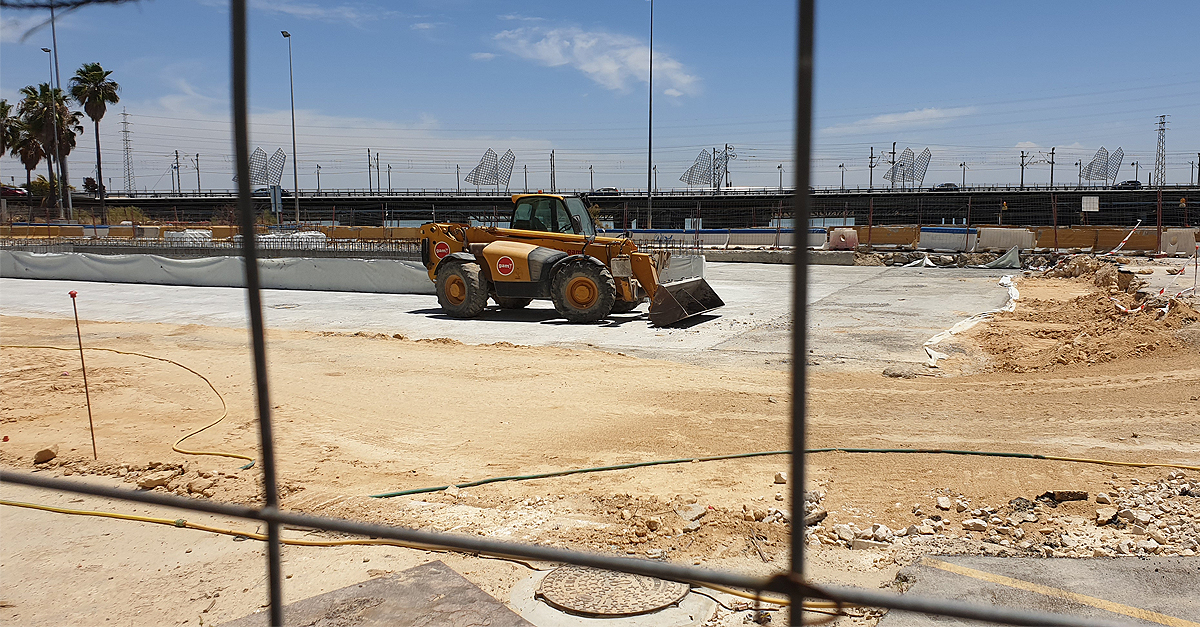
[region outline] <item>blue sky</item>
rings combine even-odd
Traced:
[[[301,188],[314,188],[316,165],[321,164],[321,187],[367,187],[366,149],[379,153],[384,187],[390,162],[393,187],[455,187],[455,165],[465,175],[487,148],[518,155],[511,187],[522,189],[527,166],[530,188],[549,187],[549,152],[555,150],[558,187],[584,189],[595,186],[646,187],[646,61],[649,3],[644,0],[581,3],[448,1],[380,2],[278,0],[251,3],[252,140],[269,152],[282,146],[289,155],[285,187],[291,178],[286,28],[293,36]],[[1056,146],[1056,182],[1074,181],[1077,159],[1087,161],[1100,145],[1125,152],[1120,179],[1133,178],[1132,161],[1140,161],[1143,182],[1154,161],[1156,115],[1169,114],[1168,181],[1186,183],[1200,147],[1200,80],[1191,43],[1200,3],[1182,1],[1140,5],[1092,0],[1085,2],[822,2],[818,9],[814,183],[839,186],[843,163],[847,186],[867,186],[869,151],[929,147],[934,155],[925,183],[962,180],[961,162],[968,162],[967,183],[1015,183],[1022,148],[1037,158]],[[101,62],[122,86],[122,100],[101,122],[105,174],[121,189],[120,109],[129,111],[138,188],[169,189],[174,150],[181,151],[183,189],[195,189],[197,152],[203,188],[230,188],[228,4],[217,0],[151,0],[79,9],[58,21],[59,56],[64,80],[84,62]],[[776,186],[782,163],[785,185],[790,184],[795,29],[793,2],[655,2],[654,156],[660,188],[684,186],[677,179],[703,148],[733,144],[737,156],[729,168],[734,186]],[[0,52],[0,96],[13,100],[18,88],[47,77],[48,28],[18,40],[47,13],[4,10]],[[94,171],[94,139],[89,125],[71,159],[72,184]],[[1039,162],[1025,170],[1026,183],[1046,183],[1050,166]],[[23,179],[24,172],[13,159],[2,160],[0,177]]]

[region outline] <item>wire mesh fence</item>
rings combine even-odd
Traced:
[[[246,0],[232,0],[230,8],[232,38],[234,133],[240,184],[238,206],[244,239],[240,243],[245,265],[261,454],[262,506],[251,506],[141,492],[0,469],[0,481],[262,521],[267,527],[266,553],[270,625],[284,625],[280,527],[284,524],[408,542],[416,546],[438,547],[470,553],[559,562],[680,581],[704,583],[787,594],[794,608],[802,608],[805,599],[825,599],[840,604],[854,604],[1016,625],[1090,626],[1112,624],[1092,618],[1077,618],[999,606],[988,606],[909,595],[900,596],[853,588],[811,585],[805,578],[805,532],[803,491],[805,472],[806,377],[804,360],[792,361],[792,490],[802,491],[791,499],[791,557],[788,570],[767,578],[677,564],[488,539],[459,534],[425,531],[280,511],[262,304],[257,258],[264,249],[263,240],[255,236],[249,175]],[[799,189],[807,189],[811,136],[812,67],[814,0],[800,0],[798,15],[798,88],[796,145]],[[805,355],[807,319],[807,261],[804,255],[795,255],[793,300],[795,315],[792,354]],[[808,223],[810,196],[806,192],[793,198],[792,217],[800,224]],[[668,214],[681,219],[693,214],[691,206],[666,207]],[[803,624],[801,610],[789,614],[792,625]],[[652,207],[647,207],[647,221],[654,219]],[[839,208],[817,206],[817,213]],[[776,214],[784,214],[781,202]]]

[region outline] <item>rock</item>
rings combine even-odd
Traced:
[[[1112,499],[1108,494],[1104,493],[1098,493],[1096,496],[1096,502],[1099,504],[1112,504]]]
[[[456,485],[451,485],[444,490],[446,494],[455,498],[459,497],[461,490]]]
[[[883,370],[882,374],[887,377],[892,378],[915,379],[917,376],[916,372],[910,368],[904,367],[889,366]]]
[[[786,500],[784,496],[781,492],[777,492],[775,495],[774,499],[777,501],[781,501]]]
[[[1055,490],[1050,493],[1055,501],[1060,502],[1083,500],[1088,500],[1088,492],[1077,490]]]
[[[758,509],[753,512],[752,516],[755,521],[762,521],[766,518],[768,514],[765,510]]]
[[[694,521],[698,520],[707,514],[707,507],[700,505],[694,504],[685,507],[677,512],[684,520],[690,521]]]
[[[946,496],[941,496],[936,498],[936,505],[939,509],[948,511],[951,507],[952,503],[950,498]]]
[[[211,489],[216,483],[214,480],[206,478],[198,478],[187,483],[187,491],[193,493],[199,493],[207,496],[211,496]]]
[[[1116,508],[1110,508],[1100,508],[1096,510],[1096,521],[1097,525],[1103,525],[1113,520],[1117,516],[1117,512]]]
[[[787,484],[787,474],[783,472],[776,472],[774,476],[774,484]]]
[[[1117,547],[1117,552],[1121,554],[1132,554],[1135,546],[1132,540],[1126,539],[1119,543]]]
[[[701,528],[701,523],[698,521],[692,521],[686,524],[685,524],[682,530],[685,533],[689,533],[697,531]]]
[[[175,470],[167,470],[148,474],[139,478],[137,483],[140,488],[147,489],[151,489],[162,486],[167,486],[176,475]]]
[[[620,516],[622,520],[629,520],[632,518],[632,514],[629,510],[625,509],[620,509]]]
[[[645,524],[648,530],[652,531],[656,531],[660,529],[662,524],[661,519],[656,517],[652,517],[647,519]]]
[[[1156,530],[1151,530],[1148,534],[1150,538],[1157,542],[1158,544],[1163,545],[1168,544],[1168,540],[1160,531]]]
[[[962,526],[965,530],[972,531],[984,531],[988,528],[988,523],[981,519],[975,518],[962,521]]]
[[[827,517],[828,513],[826,510],[818,509],[804,516],[804,523],[807,527],[818,523],[822,521]]]
[[[834,532],[840,540],[849,542],[855,539],[855,534],[853,529],[848,525],[842,524],[844,525],[838,525],[834,527]]]
[[[886,542],[891,540],[894,536],[893,531],[888,526],[881,524],[873,524],[871,530],[871,536],[873,540],[881,542]]]
[[[1031,501],[1022,497],[1017,497],[1008,502],[1014,511],[1024,511],[1032,509],[1035,504]]]
[[[918,534],[923,535],[933,535],[937,532],[934,526],[928,525],[921,525],[917,527]]]
[[[886,548],[890,546],[889,543],[860,538],[856,538],[851,541],[850,548],[854,550],[862,550],[876,548]]]
[[[58,452],[58,445],[57,444],[37,451],[34,455],[34,463],[37,464],[48,462],[56,457]]]
[[[1152,538],[1148,538],[1148,539],[1140,541],[1136,543],[1135,547],[1148,553],[1158,553],[1161,549],[1161,545]]]

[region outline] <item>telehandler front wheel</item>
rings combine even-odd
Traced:
[[[608,269],[585,259],[569,260],[555,275],[551,285],[551,295],[556,311],[571,323],[588,323],[598,321],[608,316],[613,307],[615,299],[615,283]]]
[[[482,313],[486,305],[488,297],[488,289],[480,267],[477,263],[453,261],[444,264],[437,270],[436,290],[438,301],[444,312],[453,317],[460,318],[475,318]]]

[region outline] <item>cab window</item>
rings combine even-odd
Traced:
[[[533,204],[527,200],[523,200],[517,206],[514,212],[511,228],[529,230],[533,207]]]

